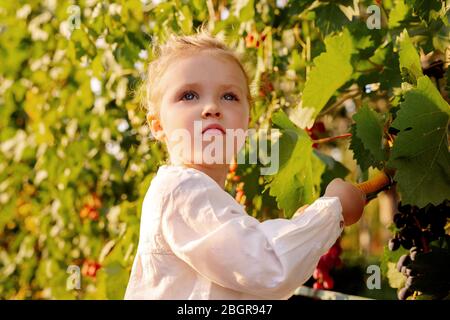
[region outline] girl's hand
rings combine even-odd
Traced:
[[[324,196],[327,197],[338,197],[341,203],[343,211],[344,222],[346,226],[352,225],[358,221],[362,215],[364,209],[366,197],[364,193],[355,186],[354,185],[339,178],[336,178],[329,183],[326,189]]]

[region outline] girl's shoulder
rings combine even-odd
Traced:
[[[198,190],[213,189],[220,188],[214,180],[206,174],[196,169],[182,166],[180,165],[166,164],[159,167],[155,176],[152,181],[152,187],[158,189],[158,193],[172,193],[181,189],[193,191]]]
[[[158,168],[156,182],[152,187],[149,198],[154,197],[159,199],[150,199],[146,201],[149,203],[158,203],[161,212],[168,210],[173,213],[178,212],[186,215],[197,213],[201,214],[212,213],[218,216],[211,219],[216,219],[225,212],[230,212],[234,214],[245,214],[244,207],[237,202],[230,194],[220,187],[215,180],[205,173],[194,168],[183,167],[172,165],[163,165]]]

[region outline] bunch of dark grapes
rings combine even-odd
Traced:
[[[398,291],[398,298],[402,300],[406,299],[416,291],[427,291],[445,294],[449,289],[448,282],[442,281],[430,288],[430,284],[434,281],[429,275],[429,273],[439,274],[441,270],[438,270],[439,266],[435,264],[432,266],[427,264],[427,258],[431,264],[431,259],[435,259],[437,253],[445,260],[442,266],[447,266],[448,256],[448,252],[435,252],[431,253],[430,243],[436,240],[442,240],[447,243],[450,239],[450,236],[446,234],[445,227],[450,216],[450,201],[446,200],[441,204],[437,206],[430,204],[421,209],[415,206],[398,204],[398,213],[395,214],[393,220],[397,230],[393,238],[389,241],[388,246],[389,250],[393,251],[397,250],[400,246],[410,251],[409,254],[402,255],[398,261],[397,266],[397,270],[407,277],[404,287]],[[422,256],[421,262],[417,261],[417,256]]]
[[[422,250],[427,250],[427,244],[432,241],[445,236],[445,226],[450,216],[449,200],[447,200],[436,207],[430,204],[421,209],[415,206],[398,204],[398,210],[399,212],[395,214],[393,220],[396,227],[399,231],[395,234],[394,238],[389,241],[389,249],[394,252],[400,245],[406,249],[411,249],[412,247],[416,247]]]
[[[340,244],[340,239],[338,239],[332,247],[321,257],[317,266],[313,274],[313,278],[316,280],[313,285],[313,289],[332,289],[334,286],[334,280],[330,275],[330,271],[335,267],[342,265],[342,262],[340,258],[342,251]]]

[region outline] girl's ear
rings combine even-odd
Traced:
[[[150,114],[147,114],[147,121],[149,124],[150,129],[152,134],[157,140],[162,141],[165,134],[162,127],[159,119],[158,119],[154,116]]]

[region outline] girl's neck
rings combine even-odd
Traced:
[[[225,183],[229,168],[229,164],[199,164],[189,163],[185,163],[182,165],[189,168],[193,168],[202,172],[206,174],[210,177],[223,189],[225,189]]]

